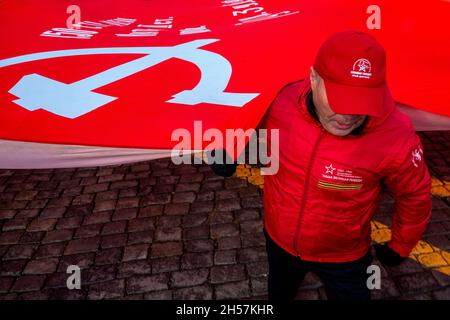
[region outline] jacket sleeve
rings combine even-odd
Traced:
[[[395,209],[392,222],[392,236],[388,246],[403,257],[407,257],[416,244],[420,240],[430,218],[432,205],[431,196],[431,178],[423,157],[423,148],[418,136],[414,133],[407,143],[403,145],[402,151],[398,153],[390,168],[384,183],[393,196],[395,201]]]

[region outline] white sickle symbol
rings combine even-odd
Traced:
[[[186,90],[174,95],[168,102],[190,105],[195,105],[201,103],[208,103],[228,106],[241,107],[259,95],[259,93],[236,93],[224,92],[231,77],[232,71],[231,64],[221,55],[198,48],[220,40],[216,39],[204,39],[189,42],[171,47],[122,47],[79,49],[45,52],[26,55],[0,60],[0,68],[16,64],[32,61],[60,57],[99,54],[147,54],[145,56],[104,71],[92,76],[70,84],[63,83],[37,74],[30,74],[23,77],[9,92],[18,97],[15,103],[31,111],[41,108],[64,117],[73,118],[83,115],[118,98],[91,91],[121,79],[172,58],[177,58],[191,62],[197,65],[201,72],[201,78],[198,84],[191,90]]]

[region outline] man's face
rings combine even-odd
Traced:
[[[367,115],[361,115],[339,114],[334,113],[328,103],[326,92],[326,90],[323,79],[317,74],[313,68],[311,68],[311,77],[310,75],[313,101],[316,108],[316,112],[323,127],[331,134],[339,136],[345,136],[361,125],[364,121]],[[350,99],[349,97],[349,103],[351,103]]]

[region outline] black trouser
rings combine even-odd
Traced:
[[[289,301],[294,300],[298,289],[307,272],[313,272],[319,277],[324,285],[328,300],[370,300],[371,293],[367,286],[367,279],[370,274],[367,273],[367,268],[371,263],[373,259],[370,249],[365,256],[355,261],[342,263],[324,263],[305,261],[288,253],[276,244],[264,230],[266,238],[266,248],[268,256],[269,267],[268,288],[269,300],[282,301]]]

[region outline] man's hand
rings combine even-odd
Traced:
[[[237,164],[211,164],[210,166],[213,172],[219,176],[228,177],[232,176],[236,170]]]
[[[207,153],[208,158],[208,162],[211,163],[210,166],[213,172],[219,176],[228,177],[232,176],[235,172],[237,167],[237,163],[231,160],[231,159],[228,155],[225,150],[222,150],[223,159],[222,159],[221,163],[216,163],[211,160],[212,159],[210,158],[215,156],[216,151],[215,149]]]
[[[396,266],[403,262],[406,258],[400,256],[397,252],[392,249],[386,244],[376,244],[374,246],[377,258],[383,265],[390,266]]]

